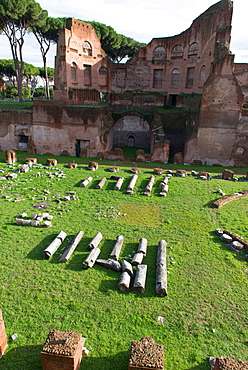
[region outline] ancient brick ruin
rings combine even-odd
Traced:
[[[104,52],[94,29],[90,24],[71,18],[67,20],[66,28],[60,31],[55,62],[55,72],[54,101],[44,102],[35,101],[32,112],[18,112],[0,111],[1,120],[0,129],[0,145],[2,149],[26,150],[30,153],[95,157],[105,152],[108,159],[112,147],[126,146],[149,149],[152,161],[167,162],[169,157],[180,153],[181,162],[190,163],[197,161],[211,165],[217,163],[224,165],[248,166],[248,124],[247,120],[248,96],[248,63],[236,64],[230,50],[231,25],[233,5],[231,0],[221,0],[209,8],[192,22],[191,26],[180,34],[170,37],[153,38],[145,47],[140,48],[137,54],[125,63],[113,63]],[[169,113],[158,111],[159,106],[172,106],[192,109],[190,114],[185,110],[173,115]],[[98,107],[103,101],[109,105]],[[98,105],[97,108],[86,106],[90,104]]]

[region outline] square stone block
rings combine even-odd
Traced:
[[[52,329],[48,336],[41,352],[42,360],[42,370],[79,370],[82,357],[82,335],[69,330],[64,332],[58,330]]]
[[[131,348],[130,353],[128,370],[164,370],[164,346],[161,344],[156,344],[152,338],[148,337],[144,337],[139,341],[131,341]]]
[[[7,339],[5,327],[3,318],[2,317],[2,312],[0,309],[0,359],[4,353],[4,352],[7,347]]]

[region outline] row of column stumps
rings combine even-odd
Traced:
[[[144,258],[146,257],[148,240],[145,238],[140,238],[137,250],[132,259],[131,263],[124,259],[119,263],[119,258],[124,239],[124,235],[118,235],[109,257],[107,260],[97,258],[102,250],[98,246],[102,239],[102,232],[97,232],[96,234],[87,246],[87,249],[90,251],[83,263],[83,269],[88,269],[93,267],[95,263],[121,273],[118,285],[119,291],[126,292],[130,290],[130,283],[134,275],[133,270],[133,266],[137,267],[133,285],[133,291],[136,293],[144,293],[145,289],[147,270],[147,265],[142,263]],[[166,252],[167,242],[164,240],[160,240],[158,246],[156,264],[156,295],[162,297],[167,295],[167,279]],[[65,239],[67,234],[62,230],[43,252],[43,257],[46,259],[50,259],[60,246]],[[75,236],[73,240],[60,257],[58,263],[66,263],[69,259],[84,235],[84,231],[79,231]]]
[[[163,180],[159,185],[161,189],[160,196],[166,197],[165,196],[167,195],[168,191],[168,181],[169,177],[165,176]],[[128,194],[133,194],[135,185],[138,178],[138,174],[134,174],[136,175],[133,175],[127,187],[126,192]],[[155,177],[156,176],[152,175],[149,180],[144,192],[144,195],[149,196],[151,195],[151,192],[155,182]],[[124,179],[123,177],[119,177],[113,189],[118,191],[120,190],[123,183]],[[96,189],[102,189],[108,178],[104,177],[100,179],[100,180],[96,186]],[[93,179],[91,176],[81,182],[80,187],[86,187]]]

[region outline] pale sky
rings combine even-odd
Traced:
[[[153,37],[164,37],[173,36],[182,32],[189,28],[193,20],[218,1],[210,0],[206,0],[202,1],[198,0],[91,0],[87,1],[75,0],[40,0],[39,2],[42,8],[48,10],[49,16],[56,17],[72,17],[84,20],[95,21],[108,25],[114,28],[116,32],[132,38],[140,42],[149,43]],[[248,0],[233,0],[233,12],[231,42],[231,51],[235,56],[235,63],[248,63],[248,35],[247,22]],[[31,35],[27,35],[25,41],[23,49],[24,53],[24,60],[36,66],[42,66],[42,61],[37,42]],[[6,36],[0,35],[0,59],[12,59],[9,43]],[[54,46],[50,52],[48,58],[48,66],[54,67],[54,58],[56,51]]]

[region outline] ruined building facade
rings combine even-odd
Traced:
[[[191,26],[181,34],[171,37],[154,38],[147,46],[140,48],[137,54],[125,63],[120,64],[112,62],[101,48],[100,42],[92,26],[86,23],[72,18],[67,20],[66,28],[60,31],[55,62],[55,71],[54,102],[35,103],[29,124],[5,128],[9,141],[13,149],[19,149],[18,136],[28,136],[26,147],[34,152],[43,153],[78,155],[95,157],[101,153],[109,152],[112,146],[129,146],[149,148],[152,154],[151,160],[167,161],[169,152],[172,156],[179,151],[183,152],[184,163],[192,163],[195,159],[207,164],[219,163],[225,165],[248,166],[248,120],[246,112],[248,96],[248,64],[234,64],[234,56],[230,52],[231,24],[233,8],[233,2],[229,0],[222,0],[213,5],[192,22]],[[185,107],[187,99],[201,96],[200,115],[171,116],[160,112],[155,108],[167,106]],[[100,108],[87,108],[87,104],[98,104],[105,99],[109,106]],[[4,148],[1,135],[0,145]]]

